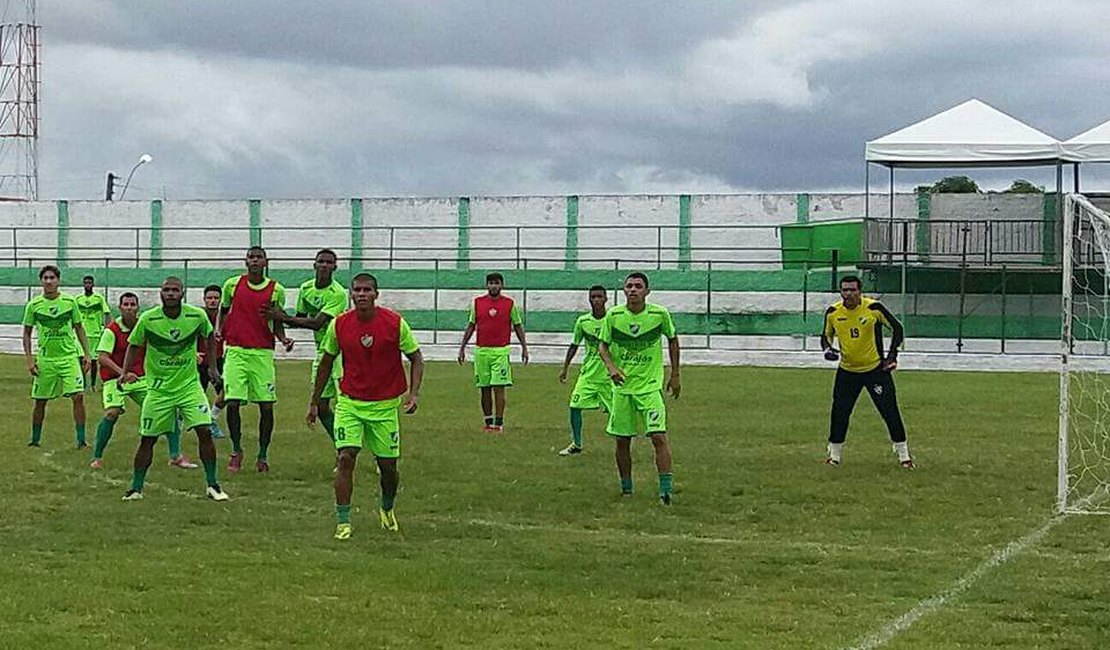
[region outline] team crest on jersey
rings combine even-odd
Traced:
[[[372,346],[374,341],[374,336],[367,334],[361,337],[360,341],[363,346],[364,347],[368,348]]]
[[[168,331],[168,333],[171,339],[175,340],[179,338],[181,334],[180,330],[176,328],[173,328]]]
[[[52,315],[56,315],[57,313],[57,306],[51,306],[50,311],[50,312]]]
[[[863,325],[867,324],[868,320],[868,318],[866,317],[862,317],[859,319],[859,323],[862,325]]]
[[[491,307],[488,311],[488,315],[491,317],[496,317],[499,311],[495,308]]]
[[[629,327],[629,330],[631,334],[636,335],[639,333],[640,329],[640,325],[636,323],[632,323]]]
[[[872,387],[872,389],[875,395],[882,395],[883,391],[883,387],[881,384],[877,384]]]

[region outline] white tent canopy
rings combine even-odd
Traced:
[[[1055,164],[1060,160],[1061,146],[1058,140],[976,99],[972,99],[936,115],[867,143],[865,150],[865,161],[892,167],[976,167],[1026,166]]]
[[[1063,158],[1070,162],[1110,162],[1110,121],[1107,121],[1062,143]]]

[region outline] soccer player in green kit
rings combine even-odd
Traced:
[[[378,297],[377,280],[371,274],[361,273],[352,278],[351,293],[355,307],[330,321],[321,347],[323,353],[307,417],[310,426],[317,420],[321,395],[331,379],[332,365],[340,358],[343,368],[336,405],[334,441],[338,454],[338,468],[334,485],[336,520],[335,539],[343,541],[351,537],[350,516],[354,469],[359,452],[365,447],[374,455],[380,475],[381,495],[379,521],[383,529],[393,532],[400,530],[393,510],[399,481],[397,462],[400,455],[399,409],[412,414],[417,407],[424,366],[422,354],[408,324],[400,314],[374,304]],[[402,355],[410,361],[409,379],[406,383]]]
[[[627,304],[615,306],[607,313],[600,338],[599,353],[615,386],[607,429],[607,433],[616,438],[616,462],[620,478],[622,495],[631,496],[633,486],[632,475],[631,442],[642,427],[653,443],[658,474],[660,504],[671,506],[673,490],[671,451],[667,435],[666,410],[663,398],[664,374],[660,338],[667,338],[671,372],[665,386],[676,400],[680,393],[680,348],[672,317],[665,308],[645,301],[650,291],[647,275],[635,271],[626,277],[623,288]]]
[[[613,385],[598,352],[601,332],[606,314],[607,292],[603,286],[595,285],[589,289],[588,294],[591,312],[579,316],[574,325],[572,342],[568,348],[559,379],[560,383],[566,383],[569,367],[580,346],[585,345],[586,353],[569,404],[572,443],[558,453],[562,456],[579,455],[583,449],[582,431],[583,417],[582,411],[601,409],[609,412]]]
[[[111,310],[105,297],[101,294],[94,292],[95,278],[89,274],[83,277],[83,293],[75,297],[80,313],[82,322],[87,337],[91,345],[96,345],[99,341],[104,328],[112,321]],[[89,370],[87,388],[91,390],[95,387],[97,372],[97,359],[93,357]]]
[[[120,318],[108,324],[101,336],[96,350],[98,357],[103,388],[104,415],[97,428],[91,468],[100,469],[103,465],[103,455],[119,418],[126,410],[126,397],[141,409],[146,396],[147,384],[145,377],[145,348],[140,347],[132,357],[132,365],[126,370],[122,367],[128,346],[128,337],[138,322],[139,302],[136,293],[124,292],[119,299]],[[166,436],[169,449],[169,465],[183,469],[194,469],[199,467],[182,453],[180,447],[181,429],[177,426]],[[129,371],[136,375],[137,380],[123,386],[118,381]]]
[[[85,374],[90,367],[89,345],[80,318],[79,309],[73,297],[59,292],[60,270],[54,264],[41,267],[39,274],[42,292],[26,305],[22,321],[22,340],[26,366],[33,379],[31,396],[34,401],[30,446],[40,447],[46,405],[48,401],[64,396],[72,399],[77,449],[86,449],[86,417],[83,396]],[[32,355],[32,332],[37,332],[38,342],[36,354]]]
[[[211,434],[211,417],[207,398],[196,371],[196,349],[198,339],[205,339],[208,352],[206,358],[211,378],[218,378],[212,325],[203,309],[183,303],[183,286],[181,280],[171,276],[164,280],[161,287],[162,306],[149,309],[142,314],[130,334],[122,368],[129,370],[141,347],[145,346],[144,368],[148,391],[141,410],[140,431],[141,439],[134,458],[134,468],[131,486],[122,499],[130,501],[141,499],[146,474],[152,462],[153,448],[159,437],[173,432],[180,417],[182,429],[195,429],[207,485],[205,495],[216,502],[229,499],[217,482],[215,446]],[[139,381],[135,373],[128,372],[119,380],[122,386]]]
[[[279,320],[287,326],[313,330],[316,351],[312,369],[312,385],[315,385],[316,376],[323,353],[321,346],[330,321],[347,310],[348,298],[346,289],[332,277],[337,266],[337,256],[331,249],[322,249],[316,254],[314,264],[315,277],[302,283],[299,288],[295,316],[290,316],[275,305],[271,305],[269,316],[275,320]],[[334,439],[333,432],[334,414],[330,401],[336,397],[341,364],[333,364],[334,370],[331,381],[326,384],[320,399],[318,417],[327,434]]]

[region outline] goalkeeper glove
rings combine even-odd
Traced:
[[[840,356],[838,351],[835,349],[830,347],[825,349],[824,354],[824,358],[828,361],[838,361]]]

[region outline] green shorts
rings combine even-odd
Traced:
[[[334,430],[335,448],[340,449],[348,447],[367,448],[378,458],[399,458],[399,410],[401,398],[373,402],[357,400],[340,393],[335,407]]]
[[[31,393],[31,398],[38,400],[51,400],[59,397],[70,396],[83,392],[85,387],[85,381],[79,356],[48,358],[39,357],[36,361],[39,372],[38,376],[33,378]]]
[[[510,360],[510,347],[476,347],[474,361],[475,385],[479,387],[504,386],[511,386],[513,382]]]
[[[272,349],[257,349],[234,347],[227,347],[225,356],[224,375],[224,399],[257,403],[264,402],[276,402],[275,366]]]
[[[145,400],[148,384],[144,375],[135,382],[120,386],[118,378],[103,381],[103,402],[104,410],[117,409],[125,412],[125,398],[129,398],[137,405],[141,407]]]
[[[342,372],[341,357],[337,357],[333,362],[332,373],[332,379],[326,384],[321,396],[322,399],[334,399],[338,394],[338,383],[341,377]],[[322,353],[318,352],[316,357],[313,361],[311,375],[312,386],[315,386],[317,371],[322,357]]]
[[[606,431],[610,435],[626,437],[638,436],[641,426],[646,435],[666,432],[666,409],[661,391],[638,394],[624,394],[613,391],[611,409]]]
[[[613,383],[607,377],[603,383],[596,380],[590,380],[580,376],[575,385],[569,401],[570,408],[586,410],[601,409],[609,413],[611,406],[611,400],[613,392]]]
[[[212,422],[208,401],[204,390],[198,379],[187,387],[176,391],[148,390],[141,409],[140,435],[150,437],[155,437],[172,432],[175,428],[175,419],[180,416],[182,423],[182,430],[188,430],[203,426],[210,426]]]

